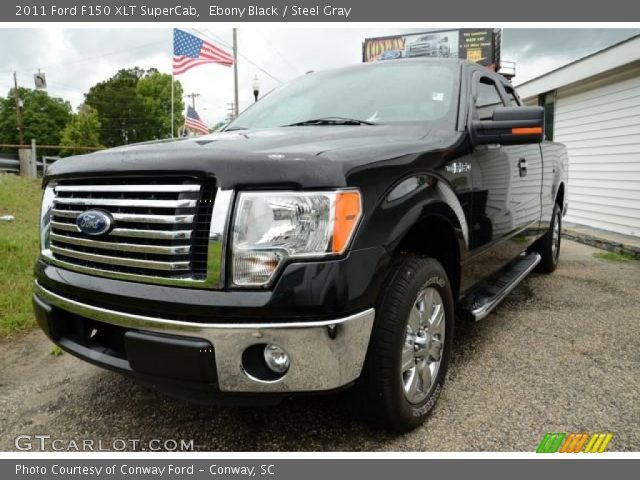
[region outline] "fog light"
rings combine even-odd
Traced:
[[[290,362],[289,355],[279,346],[272,344],[267,344],[264,349],[264,358],[267,365],[270,370],[276,373],[283,374],[287,372],[290,366]]]

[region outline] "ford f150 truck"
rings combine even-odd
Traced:
[[[437,34],[427,34],[429,35],[424,35],[412,41],[407,43],[404,53],[405,57],[451,57],[451,49],[449,45],[447,37],[442,37]]]
[[[263,97],[219,133],[200,137],[126,146],[56,161],[45,178],[41,222],[41,254],[37,262],[34,299],[37,321],[52,341],[71,354],[108,369],[135,376],[141,382],[197,402],[242,404],[273,403],[295,394],[348,390],[359,410],[375,424],[402,432],[416,427],[424,419],[441,392],[451,354],[455,321],[483,319],[533,268],[552,273],[558,262],[562,217],[567,207],[567,158],[564,146],[543,140],[543,108],[524,106],[507,79],[474,63],[450,59],[399,59],[307,74]]]

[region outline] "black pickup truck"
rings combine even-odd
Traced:
[[[293,394],[348,390],[359,410],[376,425],[407,432],[421,423],[441,393],[451,353],[455,319],[476,321],[486,316],[530,271],[553,272],[558,262],[561,222],[567,199],[567,158],[564,146],[543,140],[543,109],[524,106],[507,79],[474,63],[449,59],[400,59],[307,74],[267,95],[218,133],[207,136],[127,146],[62,160],[52,166],[45,180],[41,221],[41,254],[36,266],[34,303],[38,324],[59,347],[87,361],[135,377],[144,383],[196,402],[241,404],[274,403]]]

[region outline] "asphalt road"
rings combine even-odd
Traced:
[[[93,367],[67,354],[57,357],[50,355],[51,345],[39,330],[0,343],[0,450],[14,450],[15,436],[45,434],[68,441],[89,438],[109,446],[114,439],[159,439],[194,440],[195,450],[230,451],[322,450],[355,451],[534,451],[545,432],[612,432],[614,436],[608,450],[640,450],[640,262],[614,263],[593,258],[593,248],[564,240],[560,267],[552,276],[531,274],[492,314],[476,325],[458,325],[455,349],[444,391],[425,426],[409,434],[399,436],[371,429],[352,417],[340,397],[299,398],[271,408],[223,408],[194,406],[148,391],[127,378]]]

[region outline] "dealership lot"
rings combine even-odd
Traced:
[[[51,344],[39,330],[0,342],[0,417],[0,450],[15,450],[14,439],[19,435],[47,435],[62,440],[60,446],[90,438],[106,447],[116,440],[140,439],[140,445],[170,445],[193,439],[195,450],[262,451],[285,450],[354,450],[425,451],[436,450],[533,451],[546,432],[611,432],[614,436],[608,450],[640,450],[640,374],[640,317],[637,306],[640,295],[640,265],[637,261],[614,262],[593,258],[594,248],[564,240],[559,270],[551,276],[532,274],[488,318],[475,325],[459,325],[453,358],[445,390],[425,426],[400,437],[368,428],[355,419],[340,396],[295,399],[274,408],[224,408],[193,406],[146,390],[125,377],[93,367],[68,355],[50,356]]]

